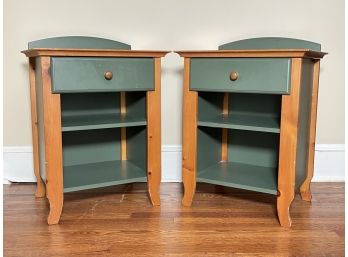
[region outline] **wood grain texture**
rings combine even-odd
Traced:
[[[32,197],[35,190],[35,184],[13,184],[4,186],[4,210],[3,214],[4,224],[4,257],[49,257],[114,256],[125,257],[142,256],[147,257],[168,256],[183,257],[192,256],[196,257],[237,256],[293,257],[344,256],[344,183],[312,183],[312,204],[303,201],[297,196],[293,202],[292,218],[294,222],[291,230],[280,227],[275,217],[275,196],[224,187],[198,183],[194,203],[191,208],[186,208],[181,205],[182,187],[180,183],[163,183],[161,190],[161,207],[152,207],[144,193],[147,189],[146,183],[129,184],[66,194],[63,214],[59,225],[48,227],[44,220],[48,210],[47,202],[43,199]]]
[[[228,161],[228,129],[224,128],[222,130],[222,142],[221,157],[221,161],[224,162]],[[224,115],[228,115],[229,113],[229,93],[224,93],[223,104],[222,114]]]
[[[35,58],[29,58],[29,73],[30,89],[31,111],[32,136],[33,152],[33,158],[34,172],[37,182],[37,186],[35,194],[36,197],[45,197],[46,193],[45,185],[41,177],[40,170],[39,140],[38,123],[37,106],[36,93],[35,70]]]
[[[147,99],[146,103],[147,107],[147,159],[148,157],[147,166],[148,190],[150,200],[154,206],[160,205],[160,197],[159,193],[161,178],[161,58],[155,58],[155,86],[154,84],[155,90],[153,91],[147,91]]]
[[[45,145],[50,147],[45,147],[46,187],[47,195],[50,205],[50,210],[47,221],[49,225],[56,224],[58,223],[61,215],[63,204],[63,171],[62,148],[61,119],[60,96],[59,94],[52,94],[51,89],[50,62],[50,57],[42,57],[41,62],[42,71],[41,74],[42,80],[44,119],[44,131]]]
[[[322,57],[328,53],[314,51],[307,49],[264,49],[260,50],[210,50],[202,51],[196,50],[198,51],[174,51],[182,57],[194,58],[195,57],[254,57],[277,57],[300,58],[324,58]]]
[[[291,227],[290,207],[295,195],[296,158],[298,126],[298,120],[300,96],[301,72],[302,58],[292,58],[291,77],[291,91],[290,95],[283,95],[282,99],[281,120],[280,129],[279,162],[278,173],[278,188],[279,194],[277,201],[277,206],[278,216],[281,226],[286,227]]]
[[[121,127],[120,131],[121,137],[121,160],[127,160],[127,148],[126,133],[126,129],[125,127]],[[126,93],[124,92],[120,92],[120,111],[121,115],[125,115],[127,111],[126,108]]]
[[[100,57],[162,57],[166,55],[169,51],[165,51],[143,50],[125,50],[103,49],[79,49],[57,48],[36,48],[22,51],[27,57],[48,56],[69,56]]]
[[[316,131],[317,111],[318,97],[319,83],[320,61],[316,61],[314,64],[313,73],[313,83],[312,87],[311,106],[310,114],[309,143],[308,149],[307,170],[307,176],[300,188],[300,193],[303,200],[307,201],[311,201],[312,196],[310,190],[310,184],[313,177],[314,171],[314,163],[315,143]]]
[[[195,193],[196,185],[196,172],[197,150],[197,123],[198,93],[194,91],[190,91],[190,58],[184,58],[184,70],[183,93],[183,132],[182,130],[183,140],[182,144],[183,146],[182,175],[184,187],[184,196],[181,203],[185,206],[190,206],[192,202]]]

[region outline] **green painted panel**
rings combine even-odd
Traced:
[[[28,49],[37,48],[60,48],[81,49],[111,49],[130,50],[131,46],[127,44],[120,42],[112,40],[101,38],[94,37],[76,36],[68,36],[64,37],[56,37],[44,39],[33,41],[28,43]]]
[[[228,137],[228,161],[233,162],[242,163],[251,165],[276,168],[278,165],[279,139],[279,134],[237,130],[229,130]]]
[[[135,165],[129,161],[117,161],[113,161],[101,162],[77,165],[69,166],[64,166],[64,192],[69,192],[88,189],[109,186],[129,183],[136,182],[146,182],[146,174],[144,170]]]
[[[146,131],[147,131],[145,127],[132,127],[126,129],[127,147],[127,159],[140,168],[145,171],[147,170],[147,138]],[[146,177],[146,172],[144,174]]]
[[[298,135],[297,152],[296,156],[297,160],[296,165],[296,187],[298,190],[305,179],[307,175],[307,161],[308,157],[309,137],[310,116],[311,106],[312,85],[313,81],[313,69],[314,65],[312,60],[305,59],[303,60],[302,69],[301,84],[300,99],[299,116]]]
[[[132,92],[127,96],[132,99],[141,97],[137,100],[137,104],[132,104],[131,108],[127,110],[127,115],[120,114],[120,93],[112,92],[106,93],[85,93],[65,94],[61,94],[62,122],[62,132],[69,131],[84,130],[123,127],[138,126],[142,126],[146,125],[145,100],[140,100],[145,97],[145,93]],[[134,93],[137,97],[131,97]]]
[[[132,117],[146,117],[146,92],[126,92],[126,109],[127,115],[131,116]]]
[[[269,116],[252,115],[244,114],[235,114],[231,115],[222,115],[211,117],[206,118],[198,121],[198,126],[212,127],[221,128],[236,129],[240,130],[257,131],[275,133],[280,133],[279,123],[279,119]]]
[[[290,90],[290,72],[291,60],[287,58],[191,58],[190,83],[190,89],[200,91],[236,92],[257,93],[280,94],[289,94]],[[238,72],[239,76],[237,80],[233,81],[230,80],[230,73],[234,71]]]
[[[202,170],[221,161],[221,149],[222,131],[221,129],[201,127],[197,129],[197,171]]]
[[[225,162],[220,162],[203,170],[197,174],[197,181],[231,187],[249,190],[271,194],[277,195],[277,168],[266,167],[251,165],[243,163]]]
[[[290,38],[272,37],[262,37],[260,38],[254,38],[236,41],[224,44],[219,46],[219,50],[234,50],[257,49],[309,49],[315,51],[321,51],[321,45],[317,43],[303,40]]]
[[[90,92],[126,91],[137,91],[154,90],[154,62],[153,58],[91,58],[83,57],[79,58],[61,57],[53,57],[51,60],[52,86],[52,91],[55,93]],[[114,74],[112,80],[105,80],[104,75],[105,71],[110,71]]]
[[[67,132],[63,133],[62,139],[63,143],[63,159],[64,167],[68,166],[92,163],[99,162],[111,161],[120,159],[120,129],[114,128],[115,129],[91,130],[77,131]]]
[[[201,126],[224,128],[266,132],[280,133],[280,123],[281,95],[274,95],[242,93],[229,93],[229,115],[222,115],[222,106],[224,93],[206,92],[199,92],[198,103],[198,125]]]

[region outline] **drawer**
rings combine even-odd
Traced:
[[[242,92],[249,93],[290,94],[290,76],[291,60],[287,58],[192,58],[190,65],[190,89],[200,91]],[[234,77],[230,74],[233,72]]]
[[[51,60],[52,91],[56,93],[83,92],[122,91],[139,91],[154,90],[154,62],[153,58],[86,58],[54,57]],[[112,72],[112,79],[110,76]]]

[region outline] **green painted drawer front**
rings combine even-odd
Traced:
[[[53,57],[51,60],[52,86],[52,91],[56,93],[83,92],[121,91],[135,91],[154,90],[154,63],[153,58],[81,58],[59,57]],[[104,79],[104,72],[110,71],[114,74],[111,80]]]
[[[287,58],[192,58],[190,68],[190,87],[192,90],[203,91],[238,92],[255,93],[288,94],[290,93],[290,74],[291,60]],[[237,80],[233,81],[229,78],[232,71],[238,72],[238,76]]]

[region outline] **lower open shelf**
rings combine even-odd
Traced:
[[[135,165],[129,161],[124,161],[116,160],[114,161],[109,161],[86,164],[67,166],[64,167],[64,192],[69,192],[88,189],[109,186],[128,183],[139,182],[147,182],[146,171]]]
[[[216,164],[197,172],[197,182],[202,182],[232,187],[249,190],[271,194],[277,195],[277,168],[265,167],[245,164],[241,163],[233,162],[220,162]]]

